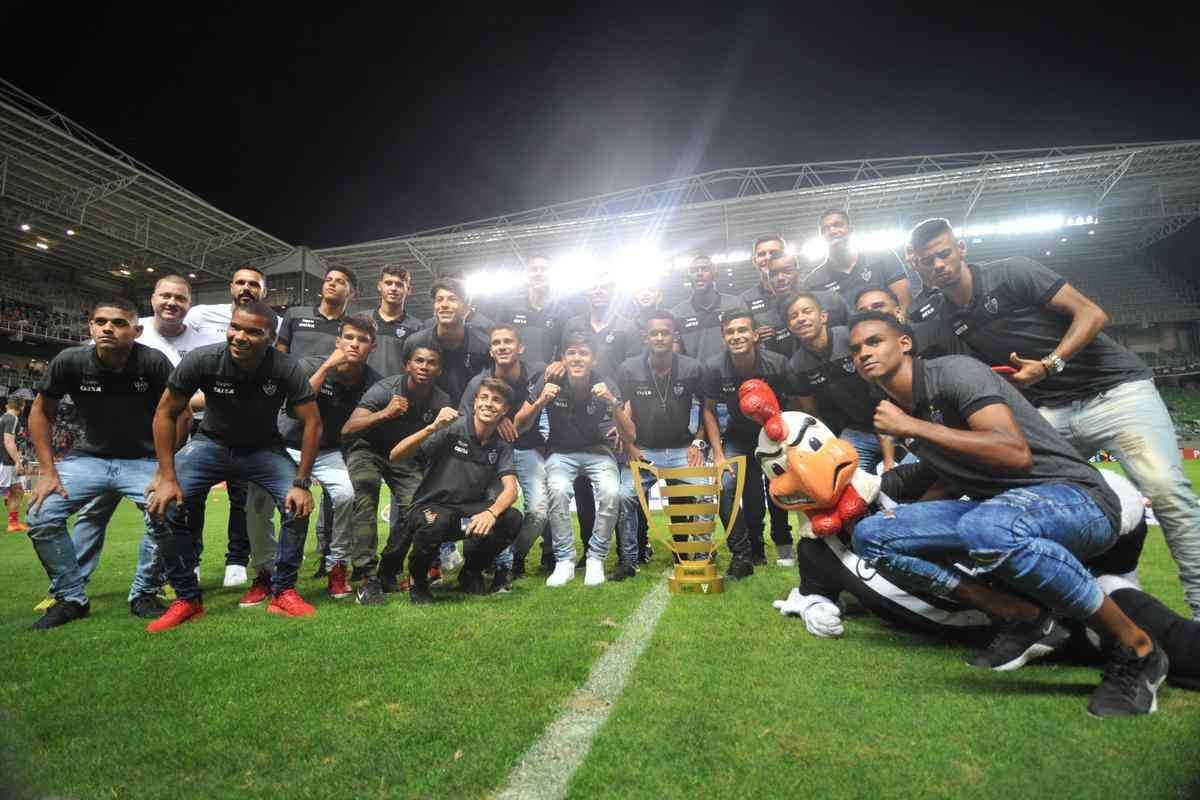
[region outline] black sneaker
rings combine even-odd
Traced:
[[[649,564],[653,557],[654,551],[652,545],[647,544],[643,550],[639,554],[638,560],[641,565]]]
[[[625,563],[619,563],[608,580],[613,581],[622,581],[628,578],[635,577],[638,573],[637,568]]]
[[[768,566],[768,561],[764,553],[755,553],[753,557],[753,566]]]
[[[993,637],[987,646],[967,661],[968,665],[1000,671],[1015,671],[1031,661],[1049,654],[1064,644],[1070,637],[1070,632],[1047,611],[1034,622],[1009,622],[999,624]]]
[[[490,593],[508,593],[512,591],[513,574],[510,570],[498,567],[495,571],[490,588]]]
[[[88,616],[90,612],[90,602],[82,604],[72,601],[64,601],[60,600],[55,605],[48,609],[44,615],[31,626],[31,630],[48,630]]]
[[[486,584],[482,572],[468,569],[464,567],[459,574],[459,589],[464,592],[474,595],[486,595],[487,591]]]
[[[145,619],[156,619],[161,616],[165,612],[167,607],[161,603],[155,595],[141,595],[130,602],[130,613],[134,616]]]
[[[1156,643],[1153,650],[1144,657],[1139,658],[1133,650],[1123,645],[1117,645],[1103,671],[1101,683],[1093,694],[1088,706],[1088,713],[1095,717],[1126,716],[1154,713],[1157,709],[1157,691],[1166,678],[1169,664],[1167,656]]]
[[[434,603],[434,598],[427,588],[419,588],[415,586],[409,590],[409,597],[411,605],[428,605]]]
[[[725,575],[725,579],[736,582],[752,576],[754,572],[754,565],[749,561],[736,556],[731,561],[728,569]]]
[[[394,594],[403,591],[396,576],[384,575],[380,575],[379,578],[380,587],[385,594]]]
[[[553,573],[556,567],[556,561],[552,559],[548,561],[543,559],[540,563],[539,569],[539,573],[547,575]]]
[[[318,555],[318,565],[316,570],[311,577],[314,579],[319,579],[327,576],[328,572],[326,564],[326,558],[322,555]]]
[[[373,606],[382,605],[387,603],[387,599],[384,593],[380,579],[376,576],[372,576],[366,580],[362,586],[356,592],[355,600],[358,605],[369,606]]]

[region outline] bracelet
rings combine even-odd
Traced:
[[[485,508],[483,511],[492,515],[494,520],[498,520],[498,515],[493,511],[489,508]]]

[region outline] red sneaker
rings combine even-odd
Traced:
[[[294,589],[287,589],[274,598],[268,608],[268,612],[274,614],[280,614],[295,617],[311,616],[315,614],[315,608],[304,600]]]
[[[261,604],[271,597],[271,576],[266,570],[260,570],[249,590],[243,595],[239,601],[239,607],[244,608],[254,607]]]
[[[203,617],[205,613],[201,600],[191,601],[176,599],[163,615],[146,626],[146,631],[151,633],[163,631],[177,626],[189,620],[197,620]]]
[[[346,566],[339,561],[328,574],[328,594],[335,599],[342,599],[351,596],[353,592],[347,581],[347,573]]]

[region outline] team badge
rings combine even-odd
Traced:
[[[496,450],[490,450],[488,453],[488,462],[493,465],[497,464],[498,454]]]
[[[553,327],[554,322],[553,319],[548,319],[546,320],[545,321],[545,328],[549,328]]]
[[[614,342],[615,336],[614,332],[610,332],[606,334],[605,339],[606,343],[610,344]]]
[[[676,384],[674,387],[674,394],[678,397],[682,396],[685,390],[684,385],[680,384]]]
[[[930,415],[930,421],[938,425],[944,424],[944,418],[941,410],[931,406]]]
[[[274,395],[277,390],[277,384],[272,381],[268,381],[263,384],[262,388],[265,395],[269,397]]]
[[[847,373],[853,373],[855,369],[852,358],[851,357],[847,357],[842,360],[842,366],[843,370]]]
[[[432,409],[427,409],[423,416],[423,421],[428,422],[432,420],[434,416]]]
[[[596,415],[600,409],[600,405],[594,397],[589,399],[587,406],[587,413],[590,417]]]
[[[147,391],[149,387],[148,381],[143,377],[139,377],[134,383],[134,387],[139,393],[143,393]]]
[[[993,315],[998,313],[998,300],[993,296],[989,296],[984,305],[986,310]]]
[[[872,271],[869,269],[864,269],[861,273],[861,278],[863,282],[869,282],[872,276]]]

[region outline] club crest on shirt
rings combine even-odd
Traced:
[[[549,319],[545,320],[545,327],[548,328],[552,328],[554,324],[554,320],[552,319]]]
[[[149,382],[143,377],[138,377],[134,384],[134,389],[140,393],[146,392],[149,388]]]
[[[497,463],[498,457],[498,452],[495,449],[489,450],[487,455],[488,457],[489,464],[494,465]]]
[[[872,276],[872,271],[869,269],[865,269],[860,273],[861,279],[864,283],[870,281]]]
[[[942,411],[938,408],[934,406],[930,406],[930,421],[936,424],[940,425],[944,424],[944,417]]]
[[[685,388],[683,384],[676,383],[674,387],[674,392],[675,396],[680,397],[684,394]]]
[[[613,343],[615,338],[615,334],[611,331],[606,334],[605,338],[605,342],[609,344]]]
[[[434,417],[434,413],[432,409],[427,409],[424,413],[422,418],[424,422],[430,422]]]
[[[848,356],[842,359],[842,366],[843,370],[847,373],[853,373],[855,369],[852,357]]]
[[[984,305],[986,310],[993,315],[998,313],[998,299],[994,296],[989,296]]]
[[[277,384],[273,381],[267,381],[262,385],[262,389],[265,395],[269,397],[274,395],[278,389]]]

